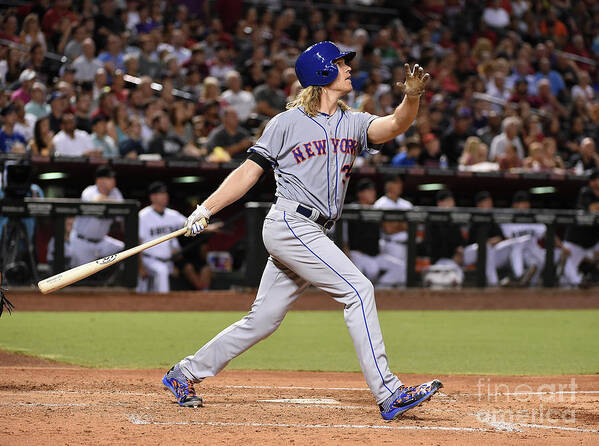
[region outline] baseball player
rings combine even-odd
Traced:
[[[71,260],[73,267],[110,255],[123,250],[124,246],[123,242],[108,236],[113,219],[88,216],[76,216],[70,238],[71,254]],[[114,201],[119,202],[123,201],[123,196],[116,186],[115,173],[109,166],[104,165],[97,168],[95,175],[95,184],[89,186],[82,192],[81,199],[85,201],[95,202],[102,201]]]
[[[437,222],[431,221],[426,224],[425,229],[425,239],[424,241],[432,266],[442,266],[446,272],[445,276],[452,275],[456,278],[456,285],[462,285],[464,278],[464,273],[462,269],[465,242],[460,225],[452,222]],[[444,209],[450,209],[455,208],[455,200],[451,191],[447,189],[442,189],[435,195],[437,207]],[[436,270],[432,267],[431,271]]]
[[[519,241],[512,248],[510,254],[509,259],[514,276],[520,286],[536,285],[538,281],[545,264],[545,250],[539,245],[539,241],[545,237],[546,227],[544,224],[536,223],[504,223],[500,225],[504,235],[509,239]],[[530,195],[525,191],[517,191],[512,200],[512,208],[517,209],[530,209]],[[561,246],[561,242],[556,237],[556,246]],[[556,257],[559,258],[560,251],[556,249]],[[527,270],[525,273],[525,266]]]
[[[394,257],[405,264],[407,260],[407,222],[390,221],[382,223],[381,252]],[[409,209],[413,208],[412,203],[400,197],[403,190],[403,177],[400,175],[390,175],[385,178],[385,195],[381,197],[375,202],[374,207],[382,209]]]
[[[380,253],[380,222],[369,222],[354,220],[344,222],[347,235],[347,247],[350,258],[360,271],[379,288],[392,288],[406,283],[406,263],[388,254]],[[364,178],[357,183],[358,204],[366,206],[372,206],[376,199],[376,191],[374,183],[370,179]]]
[[[168,208],[169,197],[166,185],[158,180],[150,185],[148,191],[151,204],[139,211],[139,239],[141,244],[171,232],[175,231],[184,225],[186,218],[176,210]],[[181,251],[178,239],[174,238],[167,242],[159,244],[142,252],[140,263],[140,271],[137,292],[146,292],[166,293],[170,292],[169,277],[173,272],[174,264],[170,257],[176,252]]]
[[[417,64],[412,71],[406,64],[406,81],[399,84],[405,95],[403,101],[391,115],[381,117],[351,111],[340,98],[352,91],[350,68],[347,63],[355,56],[355,52],[341,52],[332,42],[324,41],[309,47],[296,59],[295,70],[303,89],[285,111],[272,118],[250,152],[248,159],[227,177],[215,192],[199,205],[186,221],[187,236],[196,235],[205,229],[204,222],[220,210],[242,197],[258,180],[264,172],[274,169],[277,187],[275,201],[264,221],[263,230],[264,244],[270,255],[254,302],[248,315],[221,332],[194,354],[183,359],[164,375],[163,384],[172,391],[181,406],[202,406],[202,399],[196,395],[193,384],[218,373],[234,358],[276,330],[293,303],[311,283],[344,305],[344,317],[355,347],[362,371],[384,419],[392,419],[427,400],[443,386],[437,379],[420,385],[407,387],[390,371],[376,309],[373,285],[325,233],[340,216],[354,160],[368,145],[388,141],[407,130],[415,118],[428,76]]]
[[[509,264],[511,255],[514,250],[523,249],[524,246],[530,243],[530,236],[526,236],[513,238],[507,238],[498,224],[494,222],[488,223],[472,223],[469,230],[469,237],[468,244],[464,249],[464,254],[463,259],[464,265],[471,265],[476,263],[478,251],[477,235],[480,227],[486,228],[488,237],[487,241],[486,270],[487,286],[496,286],[500,285],[497,270]],[[493,199],[488,191],[479,191],[475,196],[476,207],[480,209],[493,209]]]
[[[592,226],[572,225],[567,228],[565,236],[564,246],[570,253],[566,261],[563,274],[561,281],[563,286],[587,286],[583,281],[583,274],[579,271],[579,267],[582,261],[586,258],[594,262],[599,258],[599,232],[596,227]],[[599,169],[594,169],[591,173],[588,186],[583,187],[578,194],[577,204],[577,208],[589,212],[599,212]]]

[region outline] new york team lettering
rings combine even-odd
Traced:
[[[291,152],[297,165],[307,160],[316,156],[326,155],[327,145],[327,141],[323,139],[300,144],[291,150]],[[331,138],[330,141],[329,147],[333,154],[339,153],[350,154],[357,156],[359,149],[359,144],[357,140],[346,138]]]

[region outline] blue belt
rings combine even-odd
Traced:
[[[312,216],[312,209],[311,209],[300,204],[299,203],[296,209],[296,212],[314,221],[321,226],[328,230],[331,229],[335,222],[334,220],[328,219],[317,211],[316,210],[317,217],[315,220]],[[278,202],[277,201],[278,197],[275,197],[274,203]]]

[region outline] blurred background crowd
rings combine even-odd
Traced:
[[[432,74],[416,120],[406,133],[379,147],[378,154],[361,155],[354,164],[359,175],[382,171],[385,166],[473,171],[534,172],[586,174],[576,199],[568,175],[557,175],[567,206],[594,212],[599,209],[599,68],[599,4],[594,0],[339,0],[312,2],[273,0],[148,0],[40,0],[17,2],[0,10],[0,153],[57,157],[76,157],[95,166],[101,158],[240,163],[270,118],[282,111],[301,89],[293,67],[299,53],[315,42],[331,40],[342,50],[355,50],[358,56],[351,62],[353,90],[345,100],[353,109],[383,116],[392,112],[403,98],[397,83],[404,80],[404,63],[419,64]],[[373,226],[370,239],[363,238],[362,226],[345,228],[347,253],[377,280],[382,261],[393,280],[383,286],[405,285],[406,227],[398,222]],[[545,233],[534,226],[514,229],[494,227],[495,235],[487,251],[487,285],[498,286],[498,270],[516,250],[522,254],[506,276],[522,286],[539,284],[545,255],[538,250]],[[403,177],[393,176],[370,183],[356,182],[349,194],[357,203],[370,206],[379,201],[404,209],[417,205],[494,207],[490,194],[470,185],[454,192],[441,183],[436,194],[403,195]],[[462,269],[472,267],[477,252],[476,231],[443,225],[424,229],[417,255],[460,276]],[[562,286],[579,286],[586,281],[580,265],[589,259],[595,281],[599,273],[599,233],[596,228],[572,226],[556,238],[558,273]],[[226,271],[236,270],[245,253],[231,254],[232,246],[243,238],[243,220],[239,220],[216,246],[220,257],[210,260],[205,242],[183,249],[192,259],[177,267],[187,278],[186,288],[206,289],[212,280],[205,265],[218,263]],[[125,175],[118,178],[124,197],[140,199],[151,206],[139,214],[140,229],[152,215],[162,216],[168,204],[167,184],[146,185],[158,176],[166,182],[177,174],[168,164],[158,172],[147,172],[143,182]],[[89,244],[89,258],[99,258],[98,243],[107,240],[110,222],[86,228],[68,218],[65,227],[66,266],[74,266],[70,243]],[[177,204],[172,207],[186,213],[209,192],[207,168],[188,185],[177,184]],[[26,196],[74,197],[80,191],[73,166],[57,192],[33,186]],[[109,199],[116,187],[114,170],[98,174],[85,200]],[[532,198],[511,198],[513,191],[531,186],[523,182],[492,191],[501,206],[520,208]],[[52,262],[53,241],[49,230],[37,231],[35,246],[37,260]],[[395,246],[393,268],[378,249],[385,244]],[[171,265],[162,272],[168,277],[174,267],[168,253],[153,259]],[[272,200],[272,187],[267,195],[252,198],[257,201]],[[144,264],[140,263],[139,278],[149,277]],[[178,227],[183,216],[178,213],[173,224]]]
[[[38,0],[0,12],[0,73],[2,121],[0,151],[74,156],[191,158],[219,162],[243,157],[269,118],[282,111],[300,88],[292,66],[298,54],[310,44],[327,39],[358,54],[352,63],[354,91],[347,100],[353,108],[379,115],[389,114],[403,98],[395,83],[404,79],[403,63],[420,63],[432,76],[416,122],[407,133],[382,146],[379,154],[359,162],[374,165],[449,167],[480,170],[526,169],[530,170],[569,169],[579,173],[599,166],[596,144],[599,118],[599,69],[599,4],[592,0],[450,0],[396,1],[369,0],[306,2],[219,0],[214,1]]]

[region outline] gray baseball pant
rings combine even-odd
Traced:
[[[313,221],[295,212],[297,203],[279,199],[266,216],[263,227],[263,237],[266,248],[270,255],[254,302],[248,315],[222,331],[193,355],[187,357],[180,362],[181,369],[189,379],[197,381],[217,374],[233,359],[261,340],[267,337],[278,328],[292,304],[311,283],[344,305],[344,319],[351,335],[364,377],[378,404],[382,403],[401,385],[401,381],[389,370],[385,348],[377,314],[373,285],[335,244],[324,233],[322,228]]]

